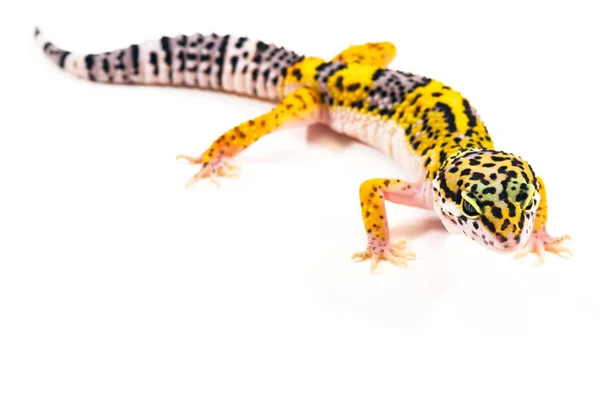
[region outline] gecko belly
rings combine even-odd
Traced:
[[[408,146],[404,129],[400,125],[393,121],[385,120],[379,116],[371,115],[343,108],[331,108],[329,112],[328,125],[334,130],[354,138],[379,150],[396,161],[403,169],[406,174],[405,179],[416,183],[423,182],[427,176],[427,172],[420,157]]]

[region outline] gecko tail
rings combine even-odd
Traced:
[[[75,55],[68,51],[58,48],[51,42],[46,39],[39,27],[35,26],[34,38],[37,45],[53,63],[66,71],[84,79],[85,75],[79,65],[83,63],[83,57],[80,55]]]
[[[94,54],[76,54],[57,46],[46,38],[37,26],[34,35],[37,44],[54,64],[69,73],[85,80],[108,83],[158,85],[181,86],[189,86],[235,93],[270,100],[279,100],[281,95],[280,89],[289,67],[301,61],[304,57],[282,47],[245,37],[236,37],[228,35],[207,34],[179,35],[171,37],[164,36],[157,40],[149,40],[116,50]]]

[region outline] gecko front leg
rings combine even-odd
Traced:
[[[407,266],[407,260],[415,259],[415,253],[405,250],[406,240],[391,243],[385,205],[385,199],[394,203],[431,210],[433,206],[433,198],[430,182],[416,184],[397,179],[376,178],[365,181],[361,185],[359,191],[363,221],[368,237],[368,244],[366,251],[355,253],[351,258],[360,262],[371,258],[371,271],[375,270],[380,260],[387,260],[397,265]]]
[[[569,235],[564,235],[557,237],[553,237],[549,235],[546,229],[548,214],[547,198],[545,185],[541,177],[537,176],[538,186],[538,190],[540,194],[540,202],[535,214],[533,229],[531,236],[523,248],[515,254],[516,258],[521,258],[532,253],[536,254],[540,263],[544,263],[546,251],[562,256],[562,253],[568,254],[572,256],[572,252],[563,243],[572,239]]]
[[[283,126],[289,126],[295,123],[314,123],[319,122],[324,112],[320,96],[315,90],[303,87],[289,94],[269,112],[256,118],[243,123],[229,130],[216,139],[207,150],[197,157],[185,155],[179,155],[176,159],[184,159],[193,164],[202,164],[201,170],[187,182],[186,188],[201,179],[208,178],[218,185],[217,177],[235,176],[239,168],[230,164],[229,160],[257,141],[262,137]]]

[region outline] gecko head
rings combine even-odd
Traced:
[[[434,208],[445,226],[450,232],[461,233],[487,248],[500,252],[510,252],[521,248],[526,242],[531,234],[536,211],[541,198],[535,173],[526,161],[509,153],[486,149],[464,149],[450,157],[443,165],[433,183],[435,197]]]

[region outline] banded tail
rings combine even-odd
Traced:
[[[241,94],[274,101],[281,98],[283,81],[289,67],[301,61],[304,57],[284,48],[243,37],[195,34],[190,36],[180,35],[173,37],[164,36],[158,40],[150,40],[121,49],[97,54],[75,54],[57,47],[45,38],[37,27],[34,36],[37,43],[54,63],[69,73],[83,79],[104,83],[191,86]]]

